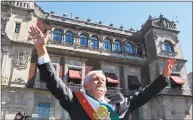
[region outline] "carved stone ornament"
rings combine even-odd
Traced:
[[[1,18],[1,26],[2,24],[1,28],[1,32],[4,33],[5,33],[5,31],[7,20]]]
[[[28,53],[24,52],[20,53],[18,53],[17,60],[16,59],[16,64],[17,68],[24,69],[27,67],[28,60],[29,56]]]
[[[8,76],[1,76],[1,83],[4,84],[8,81]]]
[[[32,20],[33,12],[30,12],[25,18],[23,21],[27,22]]]
[[[20,83],[25,83],[24,79],[23,79],[20,77],[16,78],[13,82]]]
[[[12,8],[8,8],[10,9],[5,13],[2,13],[1,16],[1,26],[2,24],[1,29],[2,33],[1,34],[5,35],[6,34],[5,31],[7,22],[11,16],[12,12]]]
[[[12,12],[12,8],[9,8],[8,12],[5,12],[7,13],[3,16],[7,19],[9,19],[11,16]]]
[[[9,48],[1,48],[1,52],[3,53],[7,53],[11,51],[10,50]]]

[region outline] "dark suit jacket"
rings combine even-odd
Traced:
[[[48,89],[55,97],[55,98],[59,100],[60,105],[68,112],[71,118],[71,120],[90,120],[89,116],[86,113],[76,97],[73,91],[57,76],[55,72],[54,67],[51,62],[49,62],[42,65],[38,65],[38,66],[40,73],[41,79],[45,82]],[[111,104],[116,104],[115,109],[116,113],[120,116],[122,115],[124,116],[123,120],[128,120],[129,114],[135,109],[143,105],[147,102],[154,96],[155,96],[163,89],[168,85],[164,76],[160,75],[149,85],[144,88],[128,99],[124,99],[124,97],[121,93],[117,93],[110,96],[108,96],[109,101],[107,101]]]

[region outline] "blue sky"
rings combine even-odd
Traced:
[[[111,21],[116,27],[120,27],[121,23],[124,27],[124,29],[128,29],[132,27],[136,30],[141,28],[141,24],[145,22],[148,18],[149,14],[150,15],[158,17],[161,13],[167,18],[170,20],[179,21],[177,25],[177,28],[181,31],[179,35],[181,45],[183,53],[184,58],[189,61],[186,64],[187,73],[192,71],[192,3],[190,2],[37,2],[38,5],[46,12],[54,11],[56,15],[61,15],[61,17],[65,11],[70,18],[72,12],[72,18],[73,18],[78,15],[81,20],[85,20],[89,17],[91,18],[92,22],[96,23],[100,20],[104,23],[102,24],[109,25]],[[176,18],[177,15],[177,20]]]

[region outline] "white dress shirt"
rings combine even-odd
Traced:
[[[38,57],[38,64],[40,65],[50,62],[50,59],[48,55],[46,55]]]

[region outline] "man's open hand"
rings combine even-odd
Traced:
[[[34,44],[38,52],[39,56],[41,56],[47,54],[47,51],[45,46],[46,46],[48,39],[48,31],[44,34],[42,33],[40,29],[36,26],[31,26],[30,29],[31,30],[27,32],[32,36],[32,37]]]
[[[31,26],[30,29],[31,30],[27,32],[32,36],[32,37],[34,44],[36,47],[37,48],[45,46],[48,40],[47,33],[45,34],[42,33],[40,29],[36,26]]]
[[[166,62],[164,66],[163,73],[162,73],[164,77],[168,78],[169,76],[172,72],[172,71],[177,64],[176,65],[176,60],[173,58],[169,58]]]

